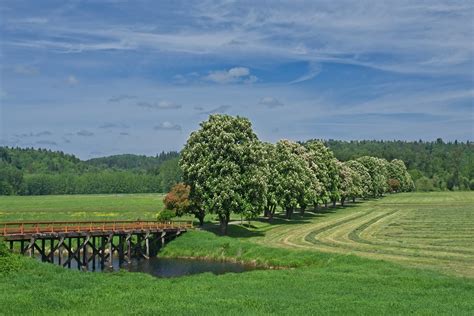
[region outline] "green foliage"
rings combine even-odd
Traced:
[[[176,215],[176,214],[173,210],[165,209],[158,212],[156,218],[159,221],[168,221],[175,217]]]
[[[181,154],[180,165],[183,171],[183,181],[191,187],[190,198],[194,206],[202,208],[205,212],[218,215],[221,225],[221,231],[225,234],[231,213],[244,214],[260,213],[266,205],[266,191],[264,155],[263,147],[252,129],[250,121],[244,118],[225,115],[211,115],[208,120],[201,123],[201,128],[191,134]]]
[[[286,217],[291,218],[293,212],[299,205],[303,207],[311,201],[315,201],[317,193],[321,190],[315,174],[311,170],[308,160],[305,159],[306,151],[304,147],[296,143],[286,140],[282,140],[276,144],[273,158],[269,163],[269,167],[275,171],[272,175],[272,186],[275,190],[274,194],[278,203],[286,212]]]
[[[418,192],[419,191],[424,192],[435,191],[436,189],[433,183],[432,179],[430,179],[426,177],[421,177],[415,182],[415,186]]]
[[[318,180],[322,184],[318,202],[326,203],[332,200],[337,200],[339,197],[339,172],[332,151],[320,141],[313,140],[305,143],[305,146],[308,150],[312,161],[315,166],[314,171]]]
[[[357,159],[357,161],[364,165],[370,175],[371,181],[370,191],[373,197],[380,196],[385,192],[387,192],[388,187],[387,184],[387,168],[388,162],[384,159],[368,156],[364,156]]]
[[[440,139],[432,142],[417,141],[413,142],[399,141],[343,141],[331,140],[324,142],[334,153],[337,158],[342,161],[346,161],[364,156],[373,156],[389,160],[398,159],[404,162],[414,182],[423,176],[437,180],[432,182],[436,190],[451,190],[455,187],[464,190],[469,190],[469,181],[474,179],[474,143],[470,142],[444,142]]]
[[[354,198],[362,196],[362,192],[361,181],[359,174],[355,171],[348,165],[344,163],[337,161],[338,166],[340,183],[339,193],[340,193],[341,204],[344,205],[344,201],[348,198]]]
[[[87,165],[93,166],[102,169],[127,170],[141,172],[145,171],[149,171],[153,173],[155,169],[157,169],[165,162],[169,160],[179,158],[179,153],[172,151],[170,152],[162,152],[154,157],[139,155],[128,154],[116,155],[106,157],[94,158],[86,161]]]
[[[22,262],[21,258],[17,255],[11,253],[8,249],[6,245],[0,237],[0,276],[9,273],[15,272],[19,270],[22,266]]]
[[[354,196],[350,196],[353,198],[359,197],[366,198],[370,196],[371,192],[372,182],[371,177],[366,167],[357,160],[351,160],[344,163],[347,166],[352,169],[355,174],[353,179],[355,187],[357,194]]]
[[[0,147],[0,195],[39,195],[62,194],[132,193],[164,192],[181,179],[181,173],[178,163],[178,153],[174,152],[160,154],[155,157],[150,157],[134,155],[122,155],[98,158],[87,161],[82,161],[72,155],[40,149],[28,149]]]
[[[161,180],[161,188],[164,192],[168,192],[171,188],[174,185],[181,181],[182,175],[181,169],[179,166],[179,158],[175,157],[165,161],[160,165],[159,169],[159,173]]]

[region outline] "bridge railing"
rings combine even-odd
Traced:
[[[185,229],[193,227],[193,221],[160,221],[138,220],[134,221],[120,220],[114,221],[42,221],[34,222],[30,221],[16,222],[8,222],[0,223],[0,235],[6,236],[22,234],[49,233],[61,233],[84,232],[98,232],[139,230],[160,229],[171,229],[178,228]]]

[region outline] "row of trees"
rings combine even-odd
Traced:
[[[219,219],[222,234],[226,233],[231,213],[241,214],[248,218],[263,213],[271,219],[278,208],[284,210],[289,219],[297,208],[303,213],[307,207],[330,203],[336,204],[337,200],[343,204],[348,199],[377,197],[387,192],[409,191],[413,189],[413,182],[402,161],[396,159],[390,162],[384,159],[367,156],[345,162],[338,161],[332,152],[321,141],[311,141],[302,144],[283,139],[275,144],[261,142],[253,131],[249,119],[224,115],[211,115],[207,121],[201,123],[199,130],[191,134],[181,154],[180,164],[183,174],[184,183],[177,186],[165,197],[165,205],[169,208],[175,210],[177,215],[192,213],[203,223],[205,214],[215,214]]]
[[[462,190],[474,190],[474,143],[469,141],[463,142],[454,141],[452,142],[445,142],[440,138],[435,141],[423,141],[421,140],[412,142],[400,141],[351,141],[329,140],[324,142],[334,153],[339,160],[345,161],[355,159],[362,156],[370,155],[391,160],[397,158],[404,161],[415,183],[416,190],[421,191]]]

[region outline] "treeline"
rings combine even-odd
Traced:
[[[368,155],[391,160],[396,158],[404,161],[415,183],[416,190],[421,191],[450,190],[474,190],[474,143],[470,142],[445,142],[441,139],[432,142],[418,141],[413,142],[397,141],[347,141],[329,140],[324,142],[334,153],[339,160],[345,161]]]
[[[205,214],[215,214],[219,219],[222,233],[225,234],[232,212],[250,218],[262,213],[271,219],[277,210],[284,210],[287,218],[291,219],[294,211],[298,209],[302,214],[310,206],[316,208],[321,204],[340,202],[342,206],[347,199],[378,197],[388,192],[411,191],[415,187],[403,161],[394,159],[390,162],[383,158],[365,156],[343,162],[336,159],[332,151],[320,141],[310,141],[302,144],[282,139],[275,144],[261,142],[253,131],[249,119],[224,115],[211,115],[208,121],[202,122],[200,129],[191,134],[181,154],[180,165],[183,172],[184,184],[176,184],[164,199],[166,208],[173,211],[179,216],[187,213],[194,214],[202,225]]]
[[[96,159],[92,161],[82,161],[75,156],[43,149],[0,147],[0,195],[36,195],[59,194],[83,194],[168,192],[171,186],[180,181],[181,173],[178,164],[179,156],[177,152],[162,153],[154,157],[150,157],[131,155],[121,155]]]
[[[105,157],[95,158],[85,161],[90,166],[94,166],[103,169],[132,170],[133,171],[152,171],[157,169],[164,162],[175,158],[179,158],[179,153],[175,151],[167,152],[162,151],[160,154],[153,157],[142,155],[124,154],[120,155],[116,155]]]

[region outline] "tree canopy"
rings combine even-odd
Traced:
[[[211,115],[208,120],[201,123],[200,129],[191,134],[181,154],[180,166],[183,172],[183,181],[190,186],[190,198],[196,205],[200,205],[207,212],[218,216],[221,227],[221,232],[225,235],[231,212],[248,216],[260,213],[266,207],[266,190],[264,152],[264,148],[253,131],[250,121],[244,118],[225,115]]]

